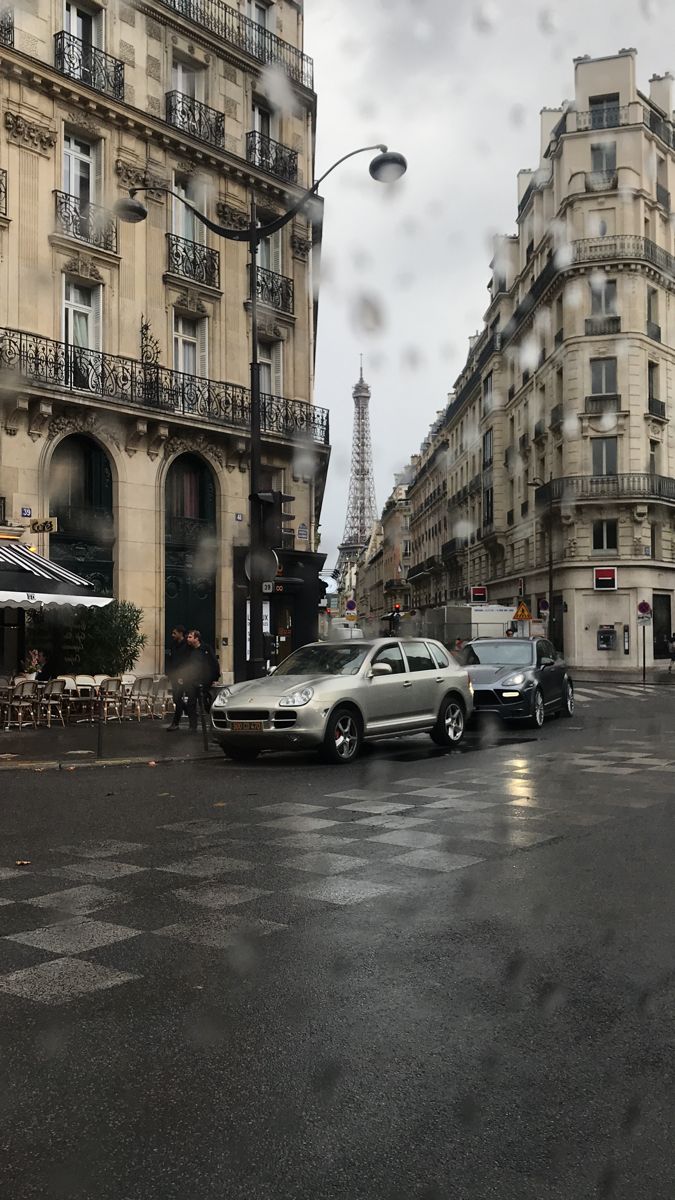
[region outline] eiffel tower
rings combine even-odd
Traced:
[[[353,389],[354,411],[351,463],[348,496],[347,512],[342,542],[338,546],[339,555],[337,565],[333,573],[338,585],[338,594],[346,598],[353,594],[355,581],[354,570],[360,553],[368,543],[373,525],[377,518],[369,414],[370,389],[363,379],[363,361],[361,356],[360,378]]]

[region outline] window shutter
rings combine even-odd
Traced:
[[[276,396],[283,396],[283,390],[282,350],[282,342],[276,342],[271,345],[272,385],[272,393]]]
[[[90,342],[90,348],[94,350],[102,350],[102,297],[103,289],[101,285],[91,288],[91,319]]]
[[[197,370],[199,376],[203,378],[208,378],[209,374],[208,353],[208,322],[205,318],[198,322]]]
[[[92,29],[92,43],[95,48],[103,49],[105,44],[104,37],[104,11],[101,9],[91,13]]]
[[[281,230],[277,230],[270,238],[270,269],[278,274],[282,274],[282,258],[281,235]]]
[[[92,144],[92,161],[93,193],[90,198],[96,205],[104,205],[104,178],[103,176],[105,143],[102,139]]]

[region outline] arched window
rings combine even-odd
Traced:
[[[58,518],[58,533],[50,535],[50,556],[63,566],[91,580],[98,589],[113,594],[113,549],[115,537],[114,525],[112,469],[107,454],[92,438],[77,433],[65,438],[55,449],[50,468],[50,497],[49,514]]]
[[[165,501],[165,614],[166,646],[170,644],[171,629],[178,624],[199,628],[205,641],[213,645],[215,640],[215,600],[218,553],[216,527],[215,483],[209,467],[196,454],[183,454],[173,462],[167,474]]]

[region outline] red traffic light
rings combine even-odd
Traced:
[[[394,606],[394,610],[396,613],[400,613],[401,609],[401,608],[400,604],[396,603]]]

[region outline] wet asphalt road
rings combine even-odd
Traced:
[[[473,734],[464,753],[440,754],[423,738],[380,745],[348,769],[323,767],[309,756],[267,758],[246,769],[220,760],[182,766],[3,774],[0,778],[0,1046],[4,1079],[0,1097],[0,1194],[18,1200],[259,1200],[488,1200],[672,1200],[674,1193],[675,834],[673,807],[675,698],[668,692],[608,692],[581,704],[573,721],[551,721],[542,732]]]

